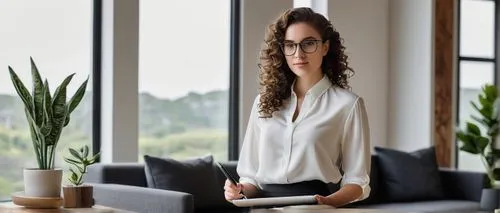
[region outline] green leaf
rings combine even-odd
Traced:
[[[88,77],[81,85],[70,100],[68,104],[69,106],[69,113],[72,113],[74,110],[76,108],[83,98],[83,96],[84,96],[88,81]]]
[[[95,163],[96,163],[100,156],[100,153],[98,153],[94,155],[89,162],[89,165],[91,165]]]
[[[477,125],[474,124],[470,122],[467,122],[467,132],[468,132],[474,135],[481,135],[481,132]]]
[[[78,178],[77,174],[73,172],[71,175],[71,180],[76,182],[78,179]]]
[[[41,155],[40,148],[41,146],[39,138],[38,140],[38,135],[35,128],[37,128],[36,125],[31,122],[30,115],[29,111],[25,108],[25,114],[27,118],[29,125],[30,129],[30,133],[35,154],[38,166],[38,168],[43,168],[43,165],[41,159]]]
[[[82,167],[78,165],[72,164],[74,167],[78,169],[78,172],[75,172],[75,171],[71,169],[72,172],[76,174],[83,174],[83,168]]]
[[[478,98],[481,105],[486,105],[490,103],[487,99],[488,98],[484,97],[481,93],[480,95],[479,93]]]
[[[65,78],[59,87],[58,86],[54,94],[54,99],[52,104],[54,109],[55,108],[57,107],[61,108],[66,105],[66,94],[67,86],[71,81],[73,77],[75,74],[73,73]],[[56,114],[56,110],[54,110],[54,114]],[[58,110],[58,112],[62,111],[63,110]],[[59,113],[58,116],[61,116]]]
[[[471,115],[471,118],[479,123],[480,123],[485,126],[489,126],[490,124],[489,125],[490,121],[486,118],[482,119],[477,117],[473,115]]]
[[[41,131],[44,136],[48,136],[50,133],[52,129],[52,107],[51,109],[52,98],[51,98],[49,85],[47,79],[46,81],[45,79],[43,91],[44,89],[43,104],[43,109],[44,115],[42,127],[43,127]]]
[[[83,148],[83,158],[86,159],[87,159],[89,152],[89,148],[86,144]]]
[[[498,95],[497,92],[498,92],[496,86],[489,84],[488,84],[483,87],[483,91],[487,98],[489,102],[493,103],[496,99]]]
[[[84,169],[80,166],[74,166],[79,170],[80,174],[83,174],[84,173]]]
[[[75,160],[68,158],[64,158],[64,161],[71,164],[76,165],[80,164],[82,163]]]
[[[49,144],[53,145],[57,144],[58,141],[65,123],[66,117],[68,113],[68,109],[66,105],[66,88],[74,75],[73,73],[64,79],[62,83],[56,90],[53,98],[52,105],[52,130],[47,137],[50,142]]]
[[[470,139],[467,134],[462,131],[458,131],[456,134],[456,136],[458,139],[459,140],[465,143],[470,143]]]
[[[83,162],[83,159],[77,151],[71,148],[69,148],[70,154],[72,155],[78,160],[82,162]]]
[[[31,95],[17,75],[9,65],[9,70],[11,78],[12,81],[14,86],[17,93],[32,116],[33,108],[32,101],[32,97]]]
[[[492,119],[493,117],[493,109],[491,105],[485,105],[480,111],[480,112],[485,118]]]
[[[464,144],[464,145],[460,147],[460,150],[473,154],[479,154],[478,150],[476,148],[469,145],[468,144]]]
[[[40,137],[40,130],[39,128],[35,123],[34,119],[29,112],[27,108],[25,108],[25,114],[27,118],[29,124],[33,127],[34,131],[37,136],[37,139],[40,140],[39,135]]]
[[[69,124],[70,120],[70,114],[68,113],[65,120],[63,127],[65,127]]]
[[[73,97],[70,100],[68,104],[69,107],[68,112],[69,112],[67,116],[65,121],[64,126],[67,126],[69,123],[71,114],[81,101],[82,100],[85,93],[85,90],[87,86],[88,78],[85,80],[75,93]]]
[[[476,104],[476,102],[475,104],[472,100],[470,103],[474,109],[478,112],[483,116],[488,117],[488,116],[483,114],[481,111],[481,110]]]
[[[33,117],[35,121],[38,126],[41,126],[42,123],[44,118],[43,117],[43,105],[44,87],[43,83],[37,68],[32,58],[30,57],[31,66],[31,70],[33,86],[32,90],[33,98]]]
[[[36,134],[38,143],[38,150],[35,150],[37,154],[37,158],[41,159],[39,165],[41,165],[40,169],[49,169],[50,165],[47,165],[50,156],[47,156],[47,153],[44,151],[47,149],[47,145],[45,139],[45,137],[41,134],[40,127],[36,126],[35,122],[33,118],[26,108],[25,107],[25,112],[28,122],[33,129],[35,134]]]
[[[478,148],[478,152],[483,153],[484,153],[485,148],[487,147],[489,143],[489,139],[485,137],[481,136],[477,136],[475,139],[477,150]]]

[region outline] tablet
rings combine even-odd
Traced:
[[[247,207],[280,206],[298,205],[311,204],[317,204],[316,200],[313,195],[307,195],[303,196],[296,196],[280,197],[258,198],[241,199],[235,200],[232,201],[233,204],[239,207]]]
[[[216,163],[216,164],[221,171],[226,177],[226,178],[230,180],[232,184],[237,185],[238,183],[238,182],[235,177],[232,176],[221,163],[217,162]]]

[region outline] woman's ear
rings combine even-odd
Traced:
[[[330,43],[328,39],[327,41],[323,43],[322,48],[322,55],[325,56],[326,56],[329,50],[329,47]]]

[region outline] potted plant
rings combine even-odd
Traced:
[[[57,88],[52,95],[50,89],[47,79],[43,81],[35,64],[32,58],[30,58],[31,65],[32,89],[30,93],[18,76],[10,66],[8,68],[10,73],[11,79],[17,93],[24,104],[24,110],[29,126],[33,148],[38,166],[38,168],[25,168],[23,172],[25,195],[31,197],[60,197],[62,176],[62,169],[58,168],[54,168],[54,159],[56,150],[63,128],[67,126],[70,120],[70,116],[82,99],[84,95],[88,79],[84,81],[75,93],[73,97],[67,102],[67,91],[66,87],[70,82],[74,74],[69,75]]]
[[[69,208],[88,208],[93,206],[93,189],[91,185],[83,185],[83,176],[87,171],[87,167],[95,163],[99,157],[100,153],[89,157],[89,148],[86,144],[77,151],[76,149],[68,148],[72,158],[64,158],[65,162],[71,165],[70,166],[69,170],[71,174],[68,179],[72,185],[63,186],[64,207]]]
[[[497,139],[499,132],[500,118],[499,114],[500,106],[499,107],[500,101],[498,98],[498,89],[493,85],[486,84],[482,89],[478,97],[478,103],[471,101],[471,104],[474,109],[479,115],[479,117],[472,115],[470,116],[475,122],[467,122],[464,130],[459,129],[456,133],[456,137],[461,143],[460,150],[473,154],[479,155],[480,158],[486,170],[487,180],[482,193],[481,208],[487,210],[492,210],[498,208],[498,203],[500,196],[500,187],[497,183],[497,178],[495,174],[497,167],[497,163],[500,158],[500,150],[497,143]],[[482,132],[480,126],[484,128]]]

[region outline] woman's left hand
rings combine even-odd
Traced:
[[[318,204],[322,205],[326,205],[335,206],[331,198],[328,195],[327,197],[319,195],[316,195],[314,196]]]
[[[325,205],[329,205],[337,208],[352,202],[361,196],[363,192],[362,193],[362,189],[359,185],[351,184],[346,184],[338,191],[334,193],[327,196],[315,195],[315,198],[318,204]]]

